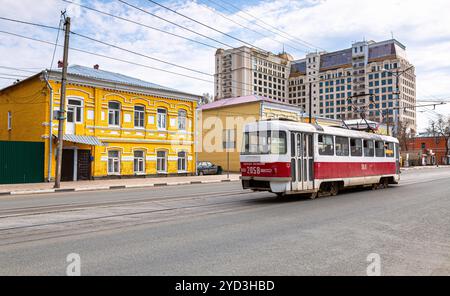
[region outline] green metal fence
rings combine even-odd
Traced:
[[[45,150],[43,142],[24,142],[0,141],[0,184],[31,183],[44,182],[44,156]]]

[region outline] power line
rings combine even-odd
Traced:
[[[238,17],[244,20],[248,23],[252,25],[256,26],[264,30],[281,37],[284,39],[289,40],[291,40],[283,36],[278,33],[271,30],[257,23],[252,22],[251,20],[242,16],[238,14],[234,14]],[[214,1],[210,0],[205,0],[207,1],[214,4],[219,7],[233,14],[236,12]],[[309,51],[302,49],[297,49],[297,48],[287,44],[285,45],[288,46],[294,49],[307,53]],[[303,47],[310,49],[312,49],[312,47],[301,44],[299,44]],[[279,41],[275,41],[280,43],[284,45],[285,44]],[[239,8],[238,12],[242,11]]]
[[[4,17],[0,17],[1,20],[4,20],[18,23],[30,25],[36,26],[49,29],[60,30],[58,29],[60,28],[47,25],[40,24],[28,22],[27,21],[23,21],[15,19],[12,19]]]
[[[211,45],[206,43],[183,36],[167,31],[151,26],[134,21],[130,19],[119,16],[103,11],[74,2],[67,0],[61,0],[64,2],[79,6],[87,10],[93,11],[98,13],[124,21],[153,30],[179,38],[205,46],[210,48],[217,49],[217,47]]]
[[[71,50],[79,52],[112,60],[130,64],[150,69],[167,73],[183,77],[213,84],[214,84],[214,81],[204,79],[184,74],[175,72],[146,65],[122,59],[104,55],[96,53],[81,49],[70,47]],[[10,32],[0,30],[0,34],[1,33],[21,38],[45,44],[54,46],[55,43],[34,38]],[[235,86],[229,86],[234,89],[247,90],[242,88]],[[58,45],[58,47],[62,47],[62,45]]]
[[[69,32],[72,34],[89,40],[95,42],[114,48],[142,57],[162,63],[170,65],[179,68],[190,71],[200,74],[208,76],[215,76],[212,74],[208,73],[183,66],[156,58],[128,49],[109,43],[87,36],[73,31]]]
[[[232,36],[232,35],[217,29],[209,25],[199,21],[195,19],[185,15],[171,8],[152,0],[147,0],[147,1],[152,3],[165,9],[185,18],[189,20],[205,27],[216,32],[228,37],[248,46],[257,48],[258,49],[262,51],[266,51],[262,49],[257,47],[252,44],[245,41],[239,38]],[[123,1],[121,0],[117,0],[121,2]]]
[[[284,43],[258,31],[242,24],[236,21],[222,13],[221,13],[205,4],[203,6],[212,12],[243,28],[247,30],[257,34],[263,37],[271,39],[271,40],[280,44],[285,45]],[[286,46],[290,47],[298,51],[300,51],[306,53],[307,53],[307,51],[302,49],[299,49],[297,48],[286,44]]]
[[[6,66],[0,66],[0,68],[9,70],[13,70],[23,72],[31,73],[35,74],[37,72],[29,70],[25,70],[22,68],[18,68]],[[40,68],[35,68],[38,69],[42,69]]]
[[[226,2],[222,0],[219,0],[219,1],[228,5],[234,8],[238,11],[240,11],[249,16],[257,21],[270,27],[279,32],[285,35],[290,37],[283,37],[287,39],[295,41],[295,43],[305,46],[312,49],[317,49],[326,50],[322,48],[306,41],[299,38],[291,35],[277,28],[257,17],[249,13],[248,11],[241,9],[230,2]],[[298,40],[302,42],[300,43],[296,42],[296,40]],[[266,28],[266,30],[270,30],[268,29]]]

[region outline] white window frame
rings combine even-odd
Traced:
[[[121,154],[120,150],[108,150],[108,162],[107,167],[108,175],[120,175],[121,167]],[[117,161],[118,166],[117,164],[118,171],[111,171],[110,168],[110,160],[112,160],[112,168],[114,168],[114,163],[116,163]],[[112,157],[110,156],[110,152],[117,152],[119,156],[115,157],[116,156]]]
[[[167,130],[167,110],[163,108],[158,108],[157,111],[157,126],[158,130]],[[160,111],[164,111],[165,112],[160,112]],[[164,122],[164,127],[163,125]]]
[[[7,116],[7,127],[9,131],[12,130],[12,112],[10,111],[8,111]]]
[[[182,150],[183,151],[178,151],[177,156],[177,165],[178,173],[184,173],[188,171],[188,154],[186,151]],[[181,168],[180,170],[180,160],[183,161],[184,168]],[[180,153],[184,153],[184,157],[180,157]]]
[[[118,127],[120,126],[121,118],[121,103],[116,101],[111,101],[109,102],[108,103],[108,124],[109,126]],[[110,120],[110,115],[113,114],[114,122],[116,118],[116,116],[115,115],[117,111],[118,115],[117,118],[118,122],[111,123]],[[118,109],[111,109],[109,105],[111,103],[115,103],[119,105]]]
[[[83,99],[75,97],[68,97],[67,99],[68,104],[68,108],[66,109],[69,109],[69,106],[73,108],[74,108],[74,115],[73,113],[74,119],[74,123],[83,123],[84,117],[84,104]],[[78,105],[76,105],[70,104],[70,101],[77,101],[81,103]],[[80,116],[80,118],[78,118],[77,113],[78,108],[80,111],[79,110]]]
[[[145,106],[141,105],[135,105],[134,108],[134,127],[138,129],[144,129],[145,127]],[[142,126],[138,125],[136,125],[136,116],[138,113],[138,121],[142,121]],[[143,108],[143,110],[136,110],[137,106],[139,108]]]
[[[146,172],[146,164],[145,151],[143,150],[134,150],[133,153],[133,169],[135,174],[140,175],[145,174]],[[142,166],[142,170],[136,170],[136,160],[138,163],[138,168],[140,163]],[[142,156],[136,156],[135,152],[141,152],[142,154]]]
[[[168,170],[168,151],[164,150],[158,150],[156,153],[156,167],[157,173],[166,174],[167,174]],[[161,159],[164,160],[164,169],[166,170],[160,170],[159,165]],[[164,153],[164,158],[159,157],[158,154],[160,152]]]
[[[181,131],[186,131],[187,129],[187,111],[183,109],[180,109],[178,112],[178,130]]]

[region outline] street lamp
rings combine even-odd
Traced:
[[[411,66],[407,68],[401,71],[400,72],[398,66],[395,72],[394,72],[387,69],[383,68],[382,72],[386,72],[391,74],[396,77],[395,86],[395,90],[393,93],[394,97],[393,97],[398,104],[399,105],[400,92],[399,85],[399,77],[410,70],[411,69],[415,66]],[[395,108],[396,107],[401,107],[399,106],[394,106],[395,127],[396,128],[392,131],[397,135],[398,121],[398,115],[399,111],[395,111],[399,109]],[[389,136],[389,128],[390,118],[388,110],[387,111],[387,116],[386,118],[387,130]]]

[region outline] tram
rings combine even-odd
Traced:
[[[243,189],[251,189],[255,191],[269,191],[281,196],[292,194],[309,194],[312,199],[324,195],[336,195],[341,189],[359,186],[369,186],[375,189],[387,188],[389,184],[398,184],[400,178],[399,143],[397,139],[393,137],[338,127],[330,127],[284,120],[267,120],[247,124],[244,128],[243,148],[240,156],[241,176]]]

